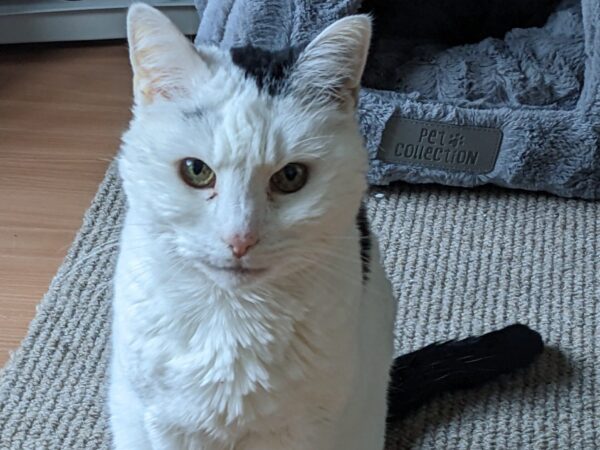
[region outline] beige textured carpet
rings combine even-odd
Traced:
[[[451,394],[428,405],[400,424],[390,439],[389,449],[595,449],[600,441],[600,255],[600,203],[560,199],[545,195],[490,189],[476,191],[402,185],[388,191],[376,191],[369,202],[370,217],[382,243],[387,268],[399,298],[398,351],[407,352],[431,342],[488,331],[516,321],[524,322],[541,332],[550,348],[531,370],[507,377],[476,391]],[[110,170],[64,263],[41,304],[23,345],[4,369],[0,383],[0,449],[109,449],[104,397],[110,303],[110,284],[123,205],[114,169]]]

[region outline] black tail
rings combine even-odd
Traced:
[[[391,380],[388,396],[389,407],[388,416],[388,423],[393,422],[437,395],[451,390],[475,387],[499,376],[529,365],[543,349],[543,342],[539,334],[524,325],[517,324],[477,337],[470,337],[463,340],[433,344],[409,354],[396,358],[391,371]]]

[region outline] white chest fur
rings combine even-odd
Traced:
[[[263,428],[312,427],[307,421],[317,424],[338,416],[345,405],[358,368],[357,321],[363,290],[360,284],[339,280],[316,278],[309,284],[303,276],[295,276],[296,285],[282,286],[275,285],[255,291],[225,292],[197,278],[193,284],[189,273],[180,272],[175,275],[161,267],[165,260],[140,260],[139,251],[129,253],[126,243],[121,253],[117,271],[113,344],[118,356],[113,363],[124,365],[122,372],[129,378],[147,412],[164,426],[175,428],[180,433],[223,441],[239,440],[250,432]],[[350,259],[355,263],[354,272],[360,274],[360,263],[357,258]]]

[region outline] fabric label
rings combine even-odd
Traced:
[[[378,157],[384,161],[394,163],[401,163],[480,174],[488,173],[494,169],[502,138],[502,131],[498,129],[481,127],[455,125],[444,123],[410,119],[397,116],[392,116],[389,120],[384,131]]]

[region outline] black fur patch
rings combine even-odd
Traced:
[[[187,111],[184,111],[183,114],[186,119],[189,119],[196,118],[196,119],[204,117],[204,113],[201,109],[197,108],[196,109]]]
[[[271,51],[249,45],[241,47],[235,47],[230,50],[233,63],[245,71],[247,77],[251,77],[255,80],[259,90],[265,90],[271,95],[281,94],[286,88],[289,74],[300,53],[301,49],[297,47],[292,47],[276,51]]]
[[[360,255],[362,263],[362,268],[363,282],[368,281],[368,275],[370,272],[370,263],[371,243],[369,225],[366,212],[364,205],[361,205],[357,217],[357,226],[360,236],[359,244],[360,242]]]
[[[470,337],[463,340],[432,344],[416,351],[396,358],[391,370],[391,379],[388,391],[388,426],[400,419],[432,398],[449,391],[476,387],[502,375],[529,366],[543,350],[544,346],[541,336],[523,324],[516,324],[476,337]]]
[[[515,28],[542,27],[550,15],[555,9],[560,0],[463,0],[459,2],[452,0],[425,0],[421,1],[407,0],[364,0],[361,4],[360,13],[370,13],[374,18],[376,32],[374,36],[375,43],[380,39],[389,40],[408,39],[412,41],[423,39],[451,45],[461,45],[478,42],[486,38],[493,37],[503,39],[506,33]]]

